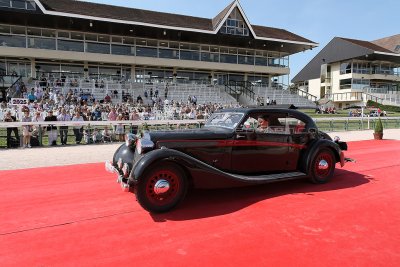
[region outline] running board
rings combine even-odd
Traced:
[[[229,176],[233,177],[232,178],[241,180],[249,182],[258,182],[275,181],[280,180],[293,179],[303,177],[307,176],[305,175],[307,174],[300,172],[289,172],[287,173],[272,174],[268,175],[252,176],[251,177],[247,176],[231,174]]]

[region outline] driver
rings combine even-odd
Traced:
[[[266,115],[261,115],[257,117],[258,124],[258,128],[256,130],[257,132],[262,133],[267,133],[272,132],[271,128],[269,126],[269,117]]]

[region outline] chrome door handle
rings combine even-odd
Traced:
[[[237,134],[236,138],[238,139],[242,139],[246,138],[246,135]]]

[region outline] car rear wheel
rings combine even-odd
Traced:
[[[317,183],[320,184],[325,183],[331,179],[334,173],[335,167],[336,162],[335,157],[332,151],[328,149],[321,149],[316,155],[313,160],[312,162],[310,174],[310,178],[313,183]]]
[[[145,173],[141,180],[134,188],[137,200],[142,207],[148,211],[158,213],[169,211],[181,202],[185,197],[187,190],[187,180],[181,168],[174,164],[170,163],[163,163],[158,166],[155,166],[153,170]]]

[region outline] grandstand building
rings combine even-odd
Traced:
[[[373,41],[367,41],[336,37],[331,40],[291,81],[298,86],[297,87],[314,95],[324,104],[334,105],[337,108],[343,108],[355,106],[365,106],[368,100],[390,105],[395,105],[400,106],[400,34]]]
[[[249,95],[253,101],[256,95],[264,92],[266,97],[269,89],[279,90],[288,85],[289,63],[289,55],[317,47],[316,43],[286,30],[250,24],[238,0],[235,0],[211,19],[78,1],[70,0],[0,0],[0,70],[4,76],[53,80],[60,79],[65,80],[76,79],[81,87],[88,87],[95,94],[98,87],[86,82],[105,82],[107,91],[116,89],[111,84],[123,81],[130,84],[126,91],[137,89],[139,84],[207,84],[228,92],[239,100],[238,94],[250,89]],[[257,86],[258,91],[254,91],[253,86]]]

